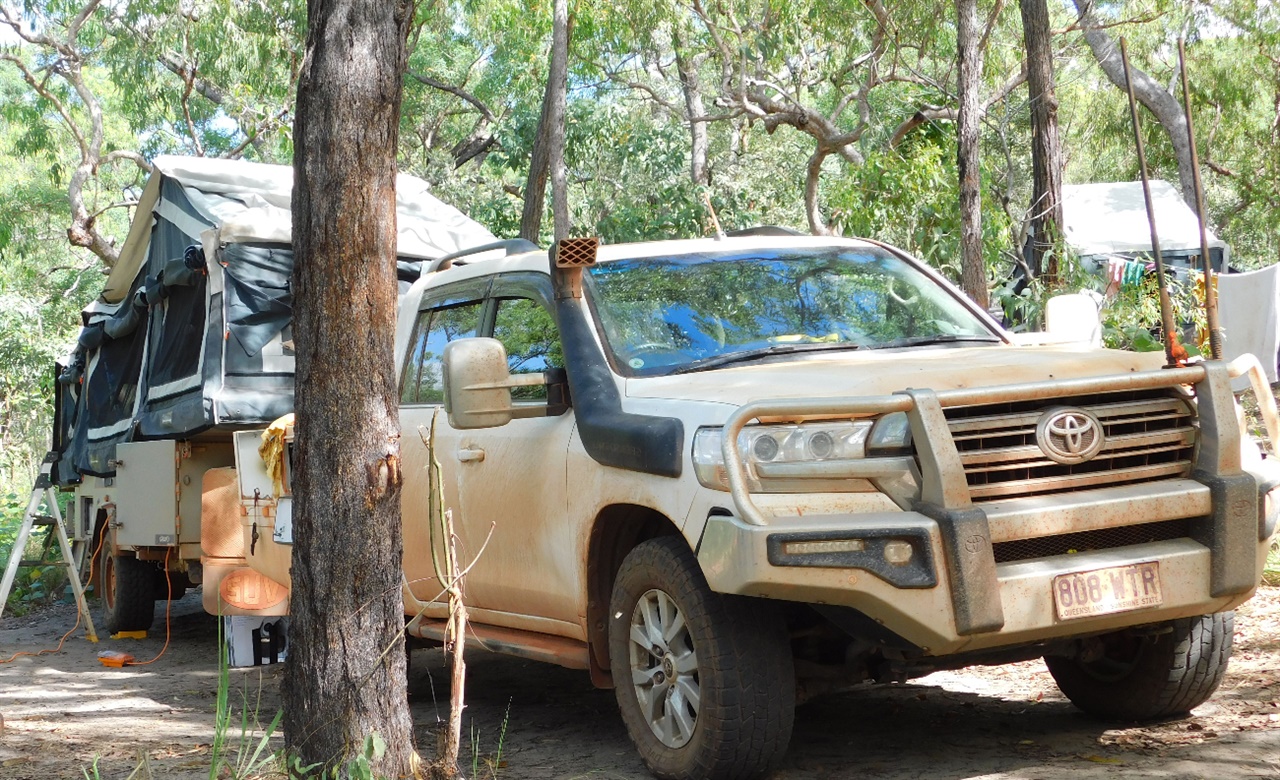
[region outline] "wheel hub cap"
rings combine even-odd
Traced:
[[[697,657],[683,614],[673,599],[663,591],[654,589],[642,595],[633,611],[630,624],[629,659],[634,689],[642,714],[653,733],[666,747],[679,748],[688,743],[695,729],[700,705],[700,689]]]

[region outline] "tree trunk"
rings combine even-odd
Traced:
[[[1186,204],[1195,212],[1196,206],[1194,176],[1184,110],[1174,95],[1131,62],[1130,67],[1134,80],[1134,94],[1136,99],[1153,114],[1169,138],[1177,163],[1181,190]],[[1091,0],[1072,0],[1080,15],[1080,25],[1089,48],[1107,78],[1122,91],[1127,89],[1123,65],[1118,46],[1101,26],[1093,13]]]
[[[1031,267],[1043,273],[1047,283],[1052,287],[1057,281],[1062,218],[1062,162],[1057,119],[1057,103],[1048,9],[1046,0],[1022,0],[1020,4],[1027,57],[1027,71],[1032,123],[1033,194],[1029,210],[1031,231]]]
[[[708,135],[706,122],[700,119],[706,115],[698,73],[698,57],[690,58],[686,50],[687,45],[683,32],[677,27],[673,32],[673,43],[677,68],[685,101],[686,111],[690,134],[690,171],[692,180],[695,185],[703,187],[709,186],[710,179],[707,161],[708,147]]]
[[[553,98],[550,77],[544,94],[540,117],[531,154],[529,170],[523,194],[523,204],[519,237],[538,243],[545,204],[545,194],[550,166],[550,123],[551,103]]]
[[[410,3],[369,0],[310,0],[306,56],[299,84],[294,139],[293,226],[297,436],[293,477],[295,495],[290,650],[283,686],[286,746],[305,765],[344,766],[377,733],[388,748],[374,764],[375,776],[406,777],[417,771],[406,694],[402,593],[399,434],[393,360],[396,313],[396,152]]]
[[[833,235],[834,232],[826,222],[821,212],[819,200],[819,186],[822,165],[829,153],[819,147],[810,157],[806,167],[805,194],[805,209],[810,230],[813,235]]]
[[[553,36],[548,79],[548,91],[551,96],[547,133],[549,145],[553,207],[553,240],[558,241],[568,236],[571,227],[568,208],[566,175],[564,154],[565,148],[565,127],[567,79],[567,66],[569,38],[568,0],[554,0],[553,15]]]
[[[982,109],[979,95],[981,76],[981,41],[982,31],[976,0],[956,0],[957,22],[959,111],[957,120],[958,134],[958,165],[960,193],[962,289],[984,310],[989,304],[985,267],[982,251],[979,136]]]

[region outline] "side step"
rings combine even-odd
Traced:
[[[585,670],[590,669],[589,648],[584,642],[552,635],[484,625],[468,622],[466,631],[468,642],[474,641],[482,649],[537,661],[552,663],[566,668]],[[410,621],[406,628],[407,634],[443,643],[445,637],[447,621],[420,616]]]

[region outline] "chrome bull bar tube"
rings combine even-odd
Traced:
[[[1249,537],[1238,517],[1257,517],[1257,486],[1253,477],[1241,470],[1239,433],[1229,379],[1248,374],[1259,401],[1273,446],[1280,442],[1280,415],[1255,357],[1247,356],[1227,364],[1215,361],[1177,368],[1114,375],[940,391],[908,390],[888,395],[758,401],[741,406],[723,425],[722,450],[730,491],[743,522],[759,527],[771,522],[752,499],[745,463],[737,439],[750,421],[771,418],[792,419],[817,416],[868,417],[897,412],[908,413],[921,473],[921,496],[914,510],[939,522],[958,634],[973,634],[1001,629],[1004,622],[986,512],[972,503],[962,465],[943,412],[943,408],[1015,401],[1045,400],[1090,394],[1196,385],[1202,442],[1195,461],[1193,478],[1211,487],[1213,514],[1197,537],[1214,553],[1210,588],[1215,596],[1242,592],[1253,586],[1253,567],[1238,565],[1256,557],[1256,528]],[[879,460],[887,477],[901,470],[901,458],[869,458],[858,467],[859,477],[873,476]]]

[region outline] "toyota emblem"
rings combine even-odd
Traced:
[[[1072,465],[1085,462],[1096,456],[1102,448],[1105,438],[1102,425],[1094,415],[1082,409],[1058,407],[1047,411],[1041,416],[1036,429],[1036,442],[1048,458],[1061,464]]]

